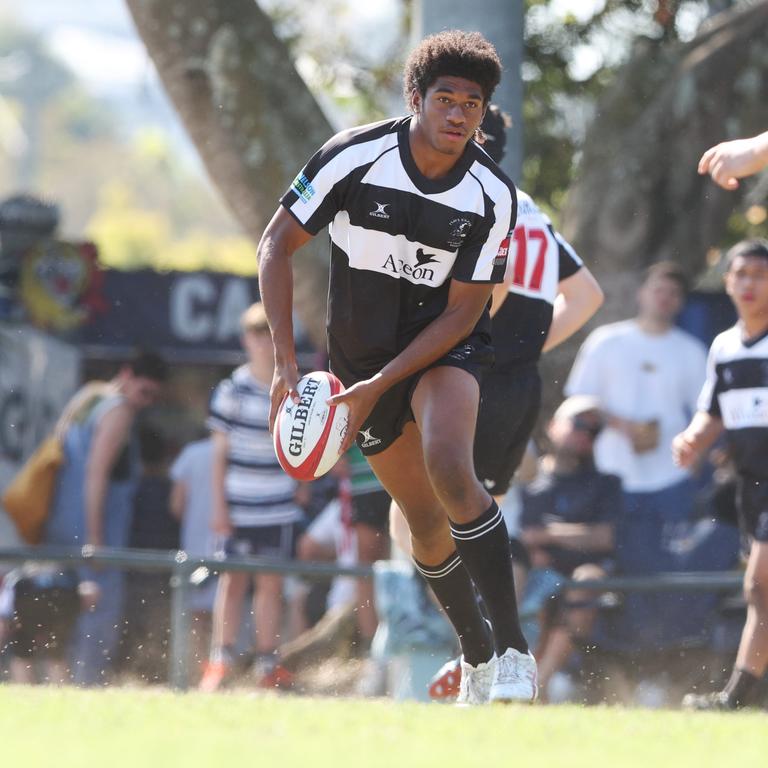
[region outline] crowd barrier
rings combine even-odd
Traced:
[[[229,557],[225,560],[214,558],[192,558],[183,551],[160,552],[156,550],[85,547],[79,548],[51,547],[26,547],[0,548],[0,563],[39,562],[71,566],[84,565],[150,572],[168,572],[171,589],[171,628],[169,666],[169,685],[182,692],[189,686],[187,644],[190,631],[189,615],[186,609],[189,593],[194,584],[193,574],[205,568],[211,573],[234,571],[253,573],[267,572],[304,577],[309,580],[326,580],[338,576],[371,577],[374,570],[369,566],[342,567],[334,563],[318,563],[299,561],[278,561],[255,557]],[[729,592],[741,588],[743,573],[736,571],[702,572],[657,573],[652,575],[608,578],[601,580],[572,582],[564,579],[561,589],[577,586],[581,590],[605,592],[656,592],[668,590],[698,592]]]

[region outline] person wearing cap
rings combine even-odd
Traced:
[[[599,472],[594,463],[594,442],[604,425],[599,400],[589,396],[573,396],[563,401],[546,428],[552,451],[543,458],[539,475],[522,493],[521,538],[528,551],[532,568],[531,579],[535,578],[535,569],[548,569],[573,580],[594,580],[603,578],[612,570],[616,521],[621,513],[622,497],[620,478]],[[549,602],[541,618],[542,627],[538,648],[540,694],[545,700],[550,679],[568,661],[576,644],[589,638],[597,612],[595,593],[571,589]]]

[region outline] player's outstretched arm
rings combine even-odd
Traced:
[[[680,467],[687,468],[693,466],[696,462],[714,443],[723,431],[723,425],[721,419],[704,411],[697,411],[688,427],[674,438],[672,442],[672,452],[675,463]]]
[[[330,404],[346,403],[350,410],[347,434],[340,450],[341,454],[350,448],[359,429],[381,395],[396,383],[421,370],[448,352],[471,333],[491,297],[492,285],[487,283],[465,283],[453,279],[451,283],[447,305],[444,311],[433,321],[401,352],[373,377],[355,384],[344,392],[329,399]]]
[[[291,258],[295,251],[312,238],[284,208],[280,206],[265,230],[258,247],[257,255],[259,263],[259,283],[261,299],[268,319],[274,347],[275,359],[275,371],[270,393],[271,401],[269,423],[271,431],[279,406],[286,392],[298,401],[297,383],[298,375],[292,319],[293,293],[293,284]]]
[[[768,131],[751,138],[741,139],[717,144],[706,151],[701,158],[698,165],[698,173],[703,174],[709,174],[715,183],[727,190],[736,190],[739,185],[738,179],[750,176],[768,166]]]
[[[604,301],[604,294],[596,280],[586,266],[582,266],[576,273],[561,281],[558,287],[558,295],[555,301],[552,323],[543,348],[545,353],[566,340],[584,325],[597,311]]]

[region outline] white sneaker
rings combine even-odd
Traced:
[[[535,659],[531,653],[524,654],[512,648],[508,648],[505,653],[496,660],[495,669],[489,693],[489,702],[519,702],[532,703],[536,698],[538,690],[537,685],[537,668]]]
[[[462,655],[461,660],[461,677],[459,693],[455,703],[459,706],[466,706],[487,704],[497,662],[495,653],[488,662],[473,666],[465,661]]]

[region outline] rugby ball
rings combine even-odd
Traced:
[[[286,395],[281,404],[276,418],[273,436],[275,451],[279,462],[284,471],[297,480],[310,481],[328,472],[339,459],[339,448],[347,430],[348,408],[345,404],[328,405],[326,401],[330,396],[341,393],[344,388],[340,380],[330,372],[316,371],[303,376],[296,385],[300,401],[295,402]]]

